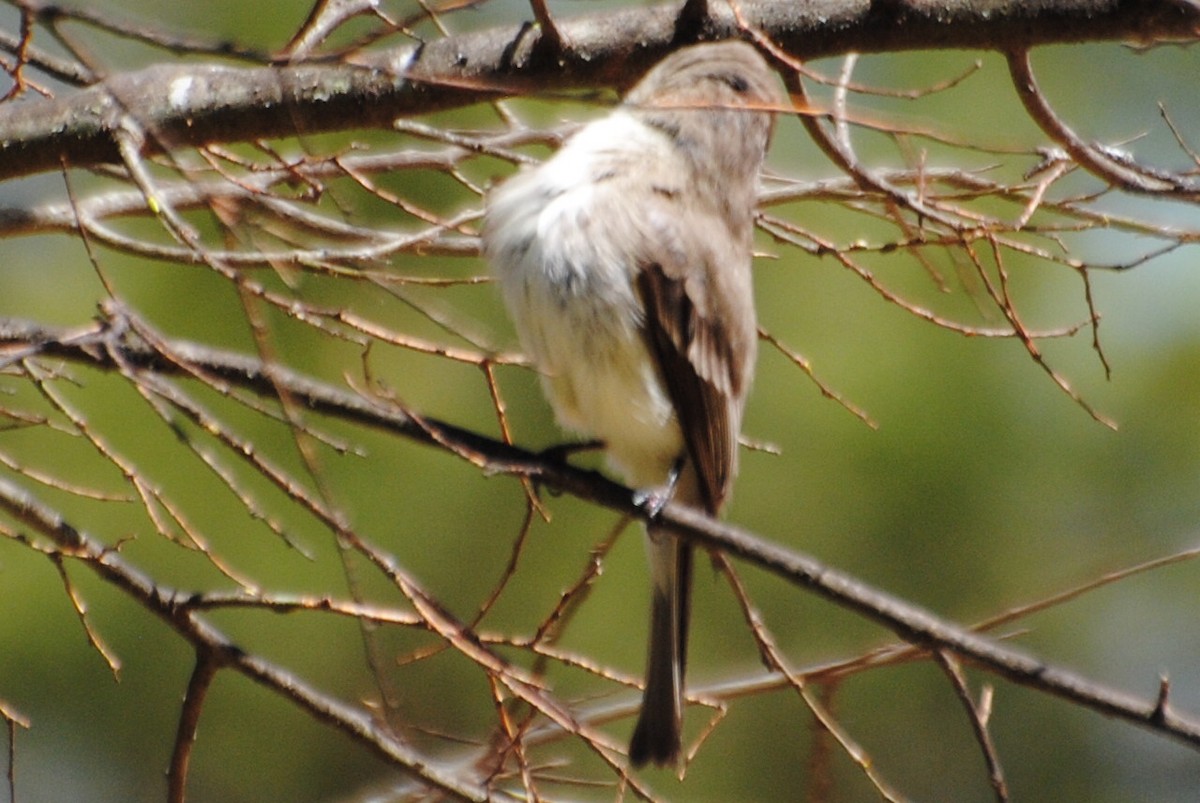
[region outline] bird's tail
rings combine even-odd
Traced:
[[[693,548],[684,541],[664,531],[651,527],[648,531],[648,549],[653,582],[648,655],[643,703],[630,745],[630,758],[635,767],[651,762],[659,766],[678,765],[681,759],[683,696],[689,622]]]

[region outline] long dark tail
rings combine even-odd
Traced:
[[[629,756],[635,767],[651,762],[659,766],[678,765],[681,759],[683,696],[689,621],[693,547],[665,532],[651,529],[648,536],[653,583],[648,655],[643,703],[630,745]]]

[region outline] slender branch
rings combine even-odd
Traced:
[[[198,650],[196,663],[191,676],[181,713],[172,755],[167,775],[168,781],[167,800],[171,803],[183,803],[186,799],[186,784],[190,762],[200,718],[208,692],[220,666],[220,662],[210,655]]]
[[[525,92],[613,85],[639,73],[686,38],[719,39],[745,35],[728,2],[707,3],[707,17],[679,30],[677,3],[555,20],[563,45],[552,60],[538,57],[544,32],[531,25],[507,26],[400,47],[340,64],[288,64],[248,68],[213,65],[161,65],[113,76],[87,89],[51,99],[0,105],[0,179],[57,169],[64,163],[81,166],[120,162],[116,134],[131,115],[147,133],[145,153],[188,146],[286,136],[356,127],[385,127],[397,118]],[[1016,0],[982,3],[966,0],[869,2],[865,0],[744,0],[737,8],[745,22],[802,60],[849,52],[863,53],[945,48],[1018,49],[1049,43],[1114,40],[1143,42],[1193,40],[1200,29],[1200,7],[1177,0],[1046,0],[1033,4]]]
[[[989,730],[991,687],[985,687],[981,703],[976,701],[973,696],[966,676],[955,657],[940,650],[935,650],[932,654],[935,660],[942,668],[949,678],[956,694],[966,710],[977,741],[983,754],[989,773],[989,778],[998,803],[1005,803],[1010,799],[998,753]]]
[[[647,509],[643,496],[592,471],[580,470],[553,459],[320,382],[278,365],[268,368],[255,359],[186,342],[168,341],[172,359],[168,360],[145,343],[102,321],[77,330],[58,330],[0,318],[0,350],[21,359],[41,355],[85,363],[101,369],[118,369],[118,363],[174,374],[195,369],[257,393],[271,396],[280,385],[310,410],[397,434],[445,449],[491,472],[507,473],[542,483],[645,521],[654,516],[656,524],[706,546],[740,558],[880,624],[916,646],[948,650],[1011,681],[1071,701],[1098,712],[1137,725],[1200,749],[1200,719],[1182,716],[1169,707],[1109,687],[982,636],[901,599],[874,588],[807,555],[771,543],[753,533],[671,503],[656,514]],[[22,510],[23,493],[0,478],[8,502],[4,505],[20,519],[46,526],[35,505]],[[191,615],[174,624],[196,643],[223,644]],[[315,709],[323,711],[335,704],[308,690],[303,697]],[[62,530],[64,543],[80,545],[78,533],[57,521],[54,530]],[[254,666],[255,678],[269,685],[282,682],[266,669]],[[145,588],[138,587],[136,597],[154,596]],[[96,560],[117,560],[120,556],[105,553]],[[131,585],[124,575],[116,578],[121,586]]]
[[[1195,176],[1176,176],[1164,172],[1152,171],[1131,163],[1122,155],[1083,141],[1056,113],[1039,86],[1034,75],[1028,48],[1010,50],[1006,56],[1013,85],[1031,119],[1069,154],[1073,161],[1101,179],[1128,192],[1149,195],[1162,195],[1193,201],[1200,199],[1200,183]]]
[[[99,543],[28,493],[4,477],[0,477],[0,508],[17,520],[56,543],[60,550],[83,561],[108,581],[168,623],[192,644],[206,651],[209,660],[235,669],[260,684],[288,697],[322,722],[333,725],[373,748],[382,757],[410,771],[430,787],[440,789],[455,799],[484,801],[486,797],[483,791],[432,765],[373,721],[369,715],[324,694],[271,662],[242,650],[224,634],[187,606],[188,595],[174,592],[159,585],[115,551]]]
[[[269,193],[298,178],[316,187],[350,173],[372,175],[409,170],[449,170],[468,156],[477,153],[498,155],[515,161],[525,157],[509,148],[537,142],[556,142],[562,139],[562,131],[536,131],[524,130],[477,139],[458,136],[445,148],[435,151],[412,148],[310,160],[299,163],[267,167],[260,166],[234,179],[219,177],[164,182],[159,190],[159,201],[179,211],[206,206],[219,199],[259,203],[278,217],[296,218],[306,198],[292,199],[273,196]],[[118,189],[78,199],[78,203],[52,202],[29,208],[0,206],[0,238],[51,232],[76,232],[81,225],[124,216],[143,215],[148,211],[145,196],[137,190]],[[337,221],[328,216],[308,215],[301,220],[315,233],[341,241],[374,242],[389,239],[384,231]]]

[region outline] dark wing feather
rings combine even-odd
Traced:
[[[698,481],[707,513],[716,514],[722,506],[732,480],[736,444],[734,395],[739,391],[728,335],[714,317],[699,306],[707,296],[707,288],[696,285],[696,277],[684,278],[662,263],[643,265],[636,278],[645,311],[644,330],[649,347],[673,404]]]

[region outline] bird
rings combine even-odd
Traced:
[[[717,517],[729,498],[736,470],[739,434],[756,358],[757,330],[751,271],[759,175],[783,98],[779,78],[754,46],[738,39],[679,48],[652,67],[609,114],[584,125],[548,160],[517,173],[488,191],[482,229],[483,248],[524,352],[538,371],[544,393],[559,423],[570,432],[601,441],[611,467],[634,489],[652,489],[664,498]],[[628,751],[632,765],[680,766],[693,556],[693,547],[650,519],[646,540],[652,587],[648,653],[642,703]]]

